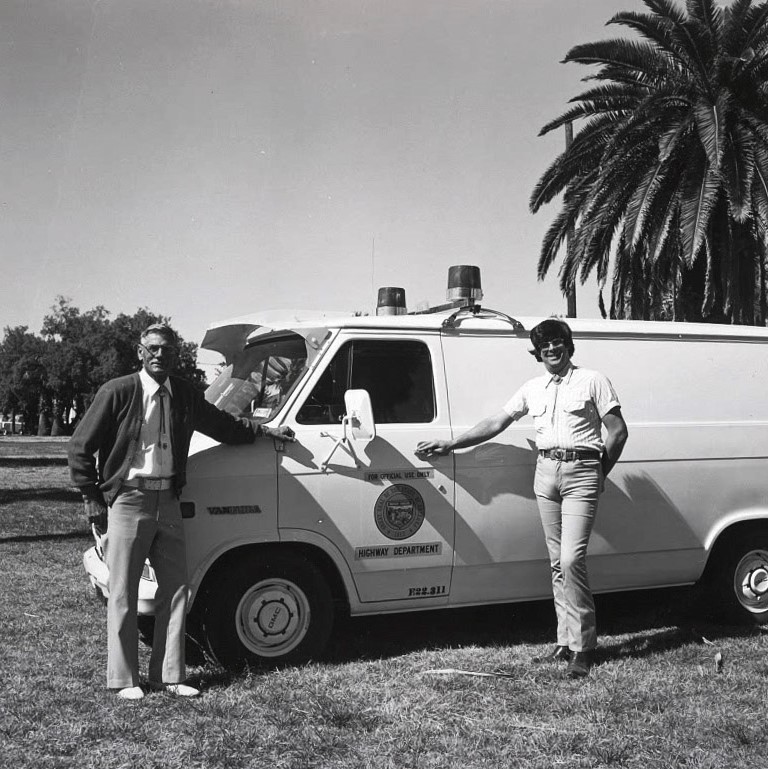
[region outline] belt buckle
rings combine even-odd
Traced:
[[[554,459],[561,461],[565,460],[566,456],[566,451],[558,448],[552,450],[552,455]]]

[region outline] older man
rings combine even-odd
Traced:
[[[105,552],[109,573],[107,686],[124,699],[141,699],[145,694],[139,683],[137,619],[138,589],[144,562],[148,557],[157,575],[155,629],[149,668],[149,688],[164,689],[180,696],[197,696],[199,690],[185,683],[185,623],[188,600],[185,541],[178,498],[186,479],[187,456],[192,433],[197,430],[223,443],[237,444],[250,443],[259,435],[293,441],[291,428],[274,429],[249,423],[217,409],[188,381],[171,375],[178,355],[177,337],[170,327],[159,324],[148,327],[142,334],[137,348],[141,371],[109,381],[98,392],[71,439],[68,454],[72,479],[82,492],[87,518],[103,528],[108,524]]]
[[[539,660],[568,661],[567,677],[579,678],[589,674],[597,641],[594,601],[589,587],[586,564],[586,552],[604,480],[620,456],[628,436],[618,399],[609,380],[600,373],[575,366],[571,360],[575,350],[570,327],[559,319],[547,319],[532,329],[530,337],[536,359],[544,364],[546,373],[527,382],[516,392],[500,412],[485,419],[452,441],[438,440],[419,442],[416,453],[446,454],[453,450],[477,445],[499,434],[514,421],[530,413],[535,422],[538,453],[534,487],[550,559],[557,624],[557,643],[552,653]],[[603,443],[601,426],[605,426],[606,438]]]

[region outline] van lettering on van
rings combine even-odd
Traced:
[[[391,471],[374,472],[366,473],[364,479],[368,481],[385,480],[414,480],[434,478],[434,469],[425,469],[423,470]]]
[[[418,587],[412,587],[408,588],[408,597],[433,597],[433,596],[446,594],[447,590],[445,585],[440,586]]]
[[[380,547],[358,547],[355,551],[355,560],[374,558],[384,558],[390,556],[390,546],[382,546]]]
[[[393,546],[393,556],[438,555],[441,553],[441,543],[426,543],[427,544]]]
[[[355,560],[378,558],[391,558],[438,555],[442,554],[442,542],[433,542],[413,545],[381,546],[376,546],[358,547],[355,551]]]
[[[262,512],[260,507],[257,505],[241,505],[237,506],[222,506],[208,507],[207,509],[210,515],[235,515],[258,514]]]

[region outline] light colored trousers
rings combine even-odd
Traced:
[[[172,490],[148,491],[123,487],[108,512],[108,529],[105,546],[106,562],[109,570],[107,687],[117,689],[139,685],[137,616],[138,590],[145,559],[149,558],[157,577],[155,628],[149,667],[149,681],[157,683],[179,683],[185,679],[185,627],[188,597],[185,542],[179,503]]]
[[[589,586],[586,563],[586,552],[596,513],[603,480],[600,460],[561,461],[538,457],[534,487],[550,560],[554,601],[557,620],[557,645],[566,646],[573,651],[589,651],[597,646],[597,638],[594,601]]]

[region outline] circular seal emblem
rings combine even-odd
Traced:
[[[425,518],[425,505],[422,497],[416,489],[406,484],[395,484],[384,490],[376,501],[374,510],[376,526],[385,537],[394,540],[400,540],[412,537],[420,528]]]

